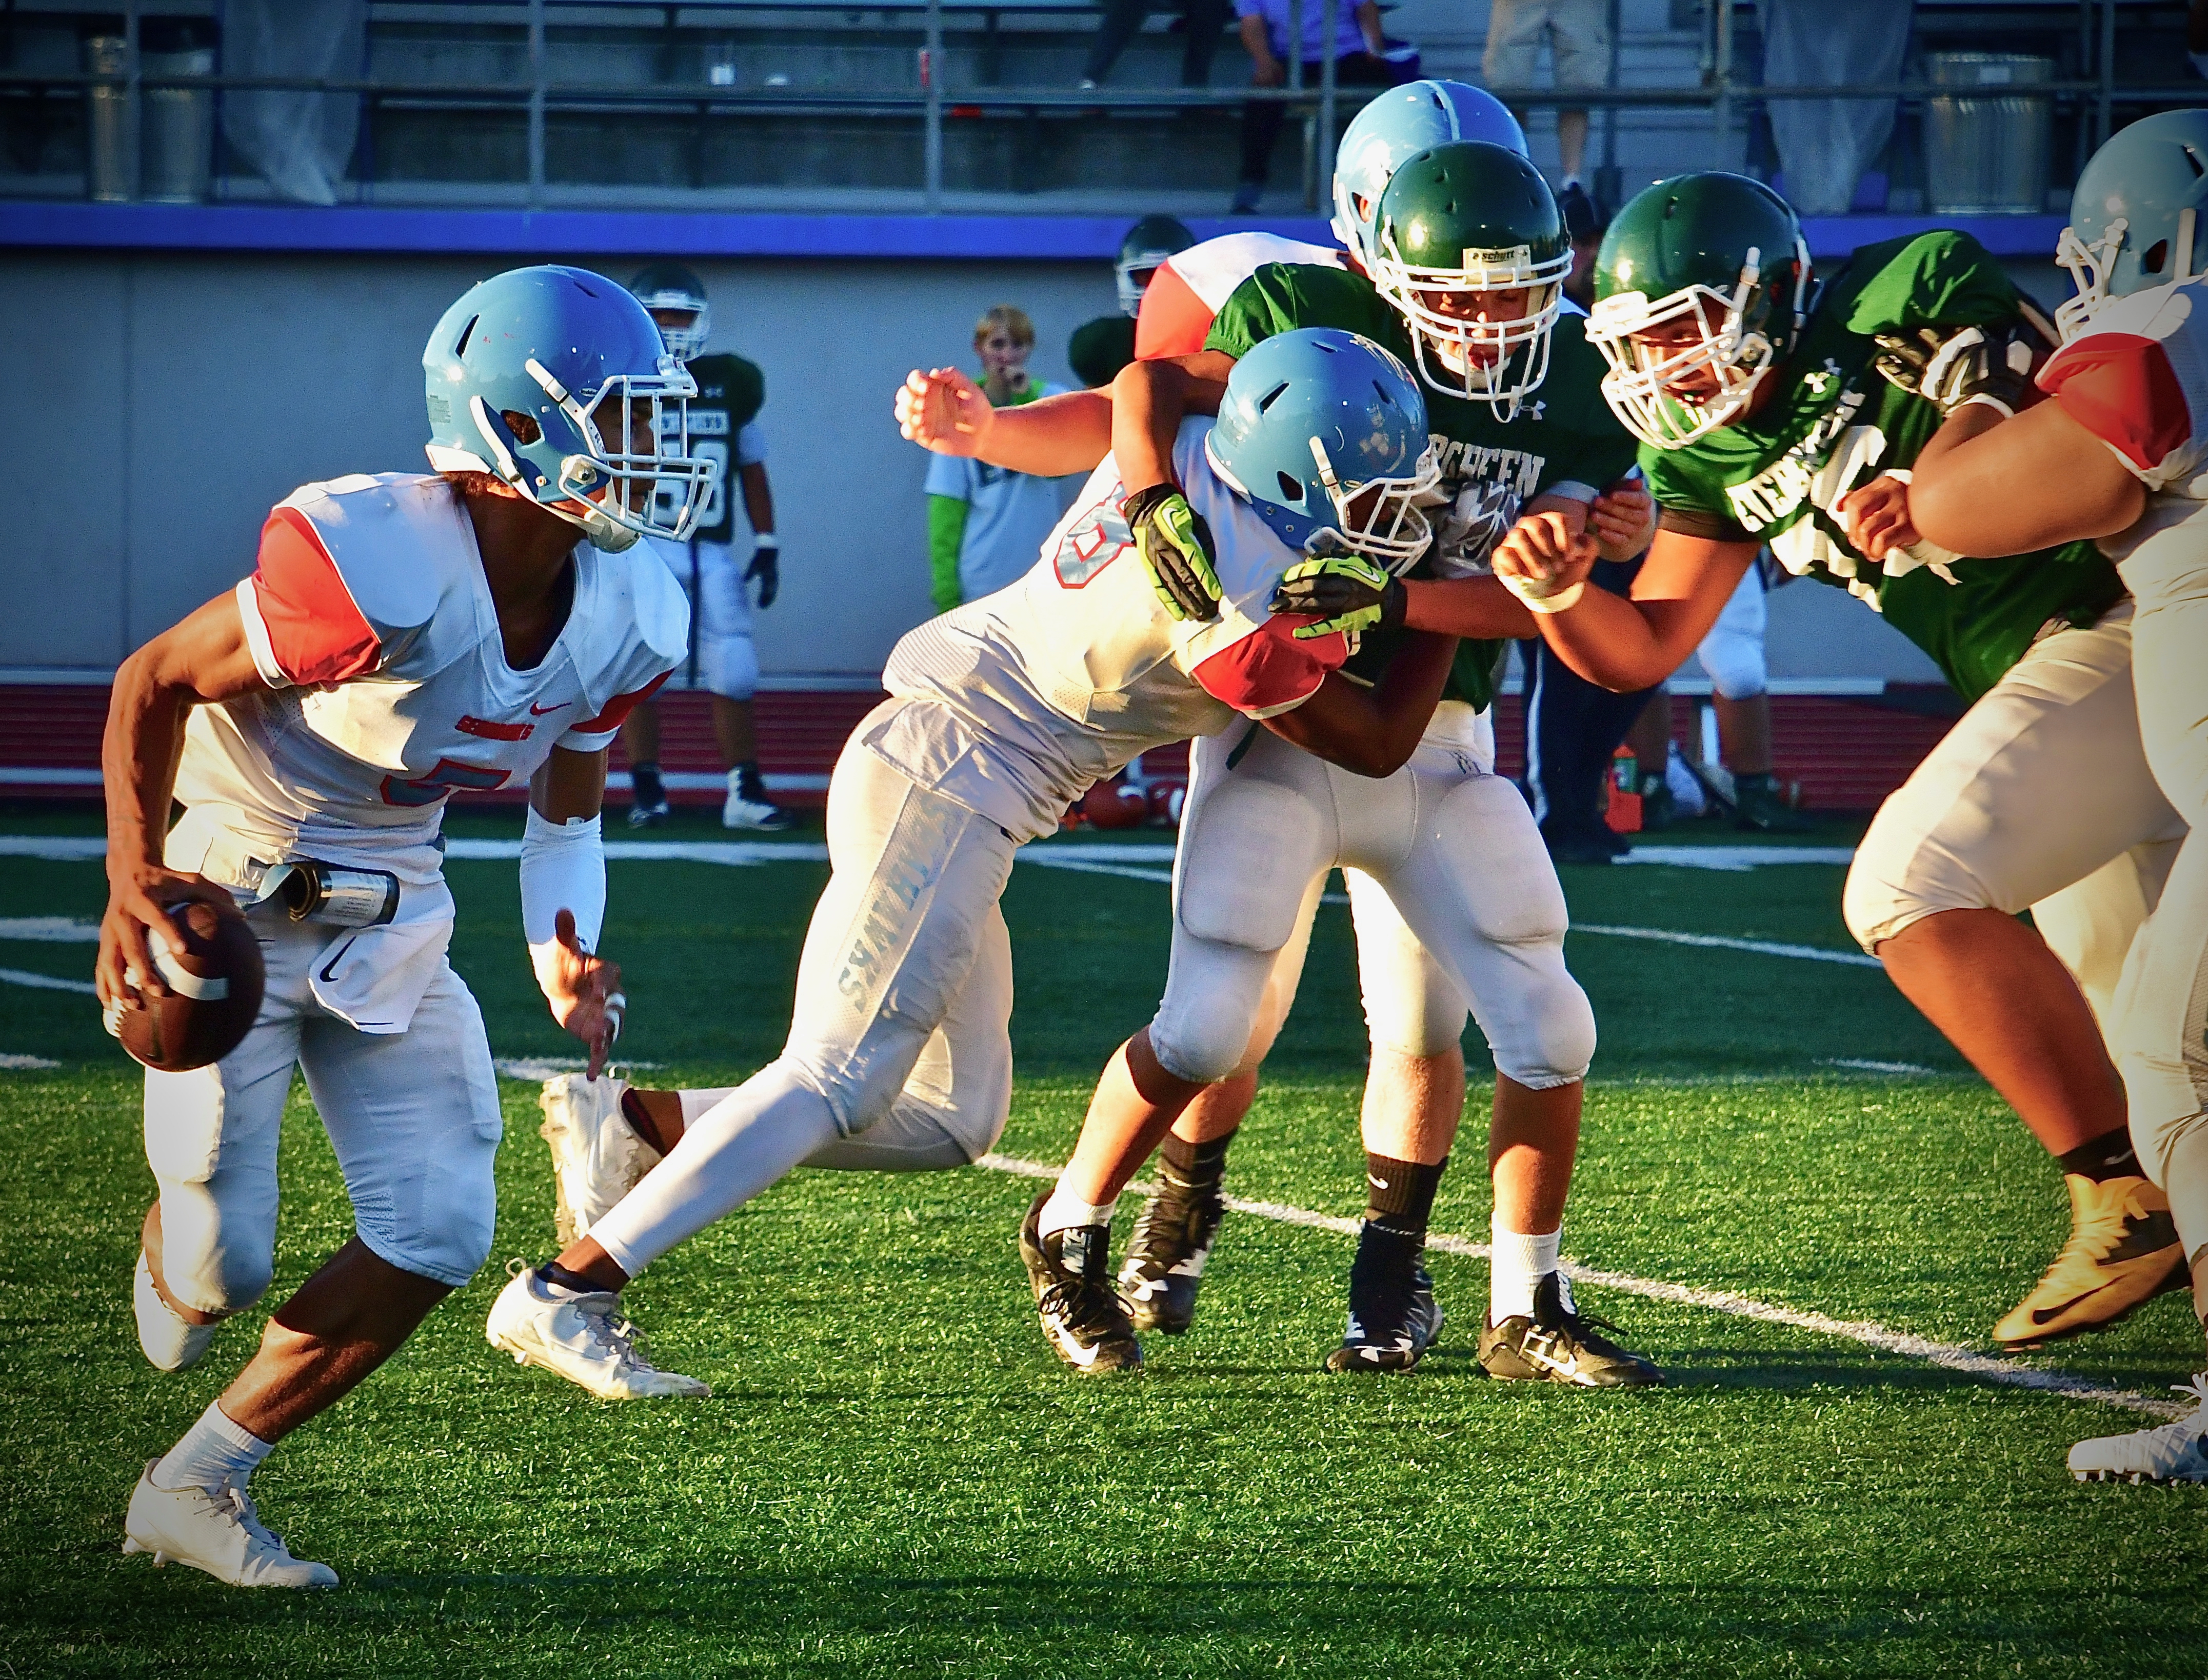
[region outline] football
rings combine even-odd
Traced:
[[[165,907],[185,941],[183,951],[172,951],[159,933],[148,929],[148,945],[166,990],[164,995],[148,998],[142,1007],[122,1011],[116,1035],[129,1055],[149,1068],[171,1072],[189,1071],[216,1062],[240,1044],[257,1017],[264,991],[265,970],[258,944],[243,914],[232,905],[189,900]]]
[[[1116,830],[1138,825],[1148,814],[1149,805],[1144,793],[1117,780],[1095,784],[1083,798],[1080,811],[1088,822],[1099,830]]]

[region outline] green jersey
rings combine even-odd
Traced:
[[[1518,519],[1526,501],[1554,491],[1588,500],[1633,467],[1634,441],[1611,412],[1599,389],[1604,362],[1584,336],[1584,317],[1567,314],[1554,326],[1548,371],[1536,397],[1512,421],[1503,422],[1489,405],[1423,387],[1448,505],[1433,513],[1437,540],[1421,567],[1425,575],[1455,577],[1487,571],[1491,550]],[[1204,347],[1237,357],[1269,336],[1300,327],[1326,327],[1356,332],[1413,364],[1408,329],[1367,277],[1342,268],[1272,263],[1256,271],[1218,309]],[[1466,641],[1460,649],[1448,695],[1483,708],[1491,702],[1503,643]]]
[[[717,477],[693,537],[694,540],[726,544],[734,542],[734,509],[738,498],[735,480],[735,447],[739,433],[758,416],[765,399],[763,373],[754,363],[732,354],[718,353],[698,357],[686,365],[699,387],[699,395],[687,404],[692,452],[716,461]]]
[[[2088,543],[1951,566],[1957,556],[1925,543],[1874,563],[1852,547],[1837,511],[1848,492],[1911,463],[1943,423],[1938,406],[1885,379],[1875,368],[1875,334],[1985,324],[2019,314],[2019,296],[2000,265],[1969,235],[1943,231],[1863,246],[1823,289],[1793,354],[1767,376],[1773,393],[1760,410],[1676,450],[1641,449],[1641,464],[1667,529],[1714,540],[1767,542],[1789,571],[1851,590],[1928,654],[1966,701],[1989,690],[2050,622],[2093,623],[2123,592],[2113,567]]]

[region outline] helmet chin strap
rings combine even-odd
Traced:
[[[2197,219],[2196,210],[2188,206],[2179,213],[2173,283],[2186,281],[2193,277],[2192,262]]]

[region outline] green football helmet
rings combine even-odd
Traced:
[[[1143,294],[1155,270],[1173,255],[1192,247],[1197,242],[1189,229],[1174,216],[1154,213],[1137,221],[1125,237],[1114,264],[1118,296],[1122,312],[1131,318],[1138,312]]]
[[[704,285],[694,273],[681,264],[663,262],[646,267],[630,281],[628,289],[659,323],[669,352],[685,363],[703,352],[711,331],[710,309]],[[664,314],[679,317],[672,325],[658,320]]]
[[[1500,145],[1460,141],[1418,153],[1398,166],[1381,196],[1372,230],[1372,277],[1382,295],[1408,326],[1421,378],[1437,391],[1488,403],[1507,422],[1541,384],[1547,371],[1551,333],[1574,258],[1556,201],[1541,174],[1523,156]],[[1499,291],[1525,293],[1523,312],[1506,319],[1490,319],[1473,298]]]
[[[1603,393],[1623,423],[1642,441],[1663,450],[1680,447],[1734,420],[1747,408],[1760,381],[1792,351],[1805,321],[1812,281],[1811,264],[1798,219],[1779,195],[1749,177],[1707,171],[1659,182],[1635,196],[1615,218],[1596,258],[1595,293],[1587,334],[1611,365]]]

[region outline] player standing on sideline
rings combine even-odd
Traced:
[[[1137,321],[1148,286],[1171,258],[1197,244],[1192,234],[1177,218],[1161,214],[1142,218],[1127,232],[1113,264],[1118,312],[1089,321],[1076,329],[1068,342],[1068,363],[1083,387],[1108,386],[1119,369],[1136,357]]]
[[[2208,1061],[2203,1046],[2208,985],[2208,845],[2200,833],[2208,813],[2208,110],[2147,116],[2110,138],[2080,174],[2057,260],[2073,271],[2079,294],[2056,312],[2065,343],[2036,381],[2051,399],[2008,419],[1994,411],[1977,416],[1976,435],[1919,457],[1907,517],[1932,540],[1995,555],[2096,537],[2134,597],[2133,681],[2145,753],[2158,785],[2191,827],[2126,967],[2115,1046],[2128,1096],[2131,1140],[2145,1174],[2166,1193],[2198,1314],[2208,1320]],[[2079,1443],[2067,1461],[2078,1478],[2208,1482],[2208,1371],[2180,1389],[2199,1402],[2190,1415],[2158,1427]]]
[[[145,1074],[146,1143],[160,1194],[147,1217],[135,1295],[141,1346],[157,1368],[180,1371],[203,1354],[220,1320],[252,1305],[270,1283],[278,1212],[278,1135],[295,1065],[303,1066],[351,1196],[357,1231],[269,1320],[255,1357],[135,1486],[123,1550],[193,1565],[233,1586],[332,1586],[330,1569],[296,1558],[258,1520],[247,1481],[276,1443],[363,1381],[484,1258],[492,1238],[501,1105],[478,1006],[447,959],[455,908],[441,872],[443,802],[453,790],[530,783],[519,884],[531,961],[554,1016],[602,1062],[620,1026],[619,969],[593,955],[606,900],[599,815],[608,750],[625,715],[681,657],[687,612],[664,568],[630,548],[644,534],[681,540],[706,495],[712,464],[686,453],[681,404],[694,387],[635,300],[596,273],[546,266],[509,272],[473,287],[440,320],[423,357],[435,474],[359,475],[302,487],[270,514],[253,576],[141,648],[117,673],[104,748],[111,899],[102,924],[97,987],[112,1023],[159,986],[147,931],[175,939],[164,909],[183,899],[243,902],[265,956],[267,989],[261,1017],[238,1049],[207,1069]],[[286,915],[279,888],[300,876],[325,908]],[[186,813],[165,838],[172,795]]]
[[[1908,521],[1908,471],[1936,435],[1963,436],[2023,402],[2046,339],[2000,266],[1965,234],[1941,231],[1866,245],[1815,296],[1797,219],[1780,198],[1747,177],[1713,171],[1657,183],[1619,213],[1603,246],[1590,335],[1612,364],[1605,392],[1644,442],[1641,461],[1663,510],[1658,538],[1629,600],[1578,587],[1584,555],[1535,544],[1497,560],[1506,582],[1542,599],[1544,637],[1589,679],[1627,689],[1663,676],[1706,634],[1765,542],[1788,569],[1847,588],[1929,654],[1972,709],[1878,813],[1851,866],[1843,905],[1850,929],[1905,993],[1991,1083],[2062,1166],[2073,1204],[2073,1235],[2043,1280],[1995,1329],[2005,1345],[2029,1347],[2109,1323],[2171,1281],[2183,1263],[2167,1203],[2132,1154],[2121,1089],[2087,996],[2115,1039],[2115,976],[2182,825],[2148,772],[2130,686],[2131,610],[2114,568],[2085,542],[1957,567],[1955,552],[1923,540]],[[1445,628],[1450,585],[1408,584],[1405,622]],[[2015,919],[2030,906],[2040,932]]]
[[[710,692],[715,739],[728,776],[722,819],[723,828],[783,832],[795,825],[795,817],[771,802],[759,765],[755,711],[759,671],[750,585],[759,583],[758,609],[771,608],[779,591],[779,545],[759,414],[765,400],[764,375],[755,363],[732,353],[705,354],[711,331],[710,307],[703,285],[689,269],[669,262],[645,268],[628,285],[658,324],[670,353],[685,364],[699,389],[689,407],[695,453],[714,464],[714,478],[694,534],[685,543],[657,539],[650,544],[687,591],[693,608],[693,664],[687,677]],[[632,827],[657,826],[670,815],[659,761],[660,731],[656,704],[648,701],[633,711],[621,735],[633,783],[627,821]],[[740,570],[735,543],[737,490],[754,538],[750,561]]]
[[[1203,549],[1156,446],[1183,409],[1209,406],[1233,357],[1273,333],[1317,321],[1388,336],[1425,364],[1430,417],[1443,471],[1443,567],[1473,572],[1521,513],[1595,523],[1629,555],[1645,544],[1647,502],[1598,497],[1593,487],[1630,468],[1631,444],[1601,403],[1596,360],[1575,340],[1561,351],[1558,402],[1537,404],[1513,432],[1497,409],[1521,410],[1545,367],[1566,249],[1553,198],[1517,151],[1471,141],[1390,157],[1385,126],[1359,138],[1354,123],[1342,153],[1356,172],[1336,181],[1338,225],[1383,274],[1402,266],[1394,230],[1419,224],[1437,265],[1383,298],[1353,251],[1351,269],[1268,267],[1233,294],[1202,356],[1131,369],[1115,390],[1114,439],[1136,483],[1130,517],[1148,559],[1184,573],[1182,610],[1200,619],[1210,608],[1199,576]],[[1460,1038],[1471,1002],[1362,869],[1347,871],[1374,1047],[1363,1123],[1371,1200],[1352,1276],[1350,1328],[1333,1361],[1340,1369],[1403,1369],[1416,1362],[1440,1320],[1419,1261],[1428,1215],[1462,1111],[1465,1082]],[[1576,1143],[1581,1067],[1565,1076],[1520,1026],[1546,976],[1481,962],[1480,1017],[1503,1063],[1490,1137],[1499,1249],[1481,1354],[1491,1373],[1590,1384],[1651,1380],[1653,1368],[1596,1336],[1577,1316],[1557,1263],[1562,1207]],[[1228,1142],[1255,1096],[1258,1067],[1291,1004],[1317,897],[1314,890],[1286,935],[1255,915],[1243,937],[1278,956],[1242,1065],[1194,1097],[1137,1112],[1108,1079],[1091,1112],[1097,1149],[1078,1155],[1047,1217],[1107,1222],[1115,1197],[1167,1124],[1164,1188],[1143,1209],[1121,1275],[1142,1327],[1185,1330],[1223,1209],[1220,1190]],[[1254,799],[1220,801],[1213,822],[1184,825],[1174,968],[1192,974],[1211,915],[1185,902],[1197,855],[1234,861],[1269,843],[1269,822]],[[1463,651],[1428,745],[1491,771],[1493,644]],[[1366,109],[1417,138],[1424,124],[1488,119],[1482,94],[1445,83],[1405,89]],[[1555,907],[1552,929],[1491,922],[1486,935],[1501,945],[1561,944],[1563,908],[1544,853],[1547,893],[1528,890],[1527,903]],[[929,415],[926,382],[901,400],[910,426],[975,436],[957,393],[939,392],[945,414]],[[1197,744],[1196,802],[1204,777],[1261,779],[1216,741]],[[1455,312],[1431,345],[1406,328],[1420,313]],[[1508,851],[1517,839],[1499,813],[1493,843]],[[1331,798],[1312,793],[1315,822],[1331,822]],[[1511,633],[1531,633],[1530,618],[1515,612]],[[1126,430],[1131,407],[1152,417]]]
[[[486,1335],[496,1345],[609,1399],[705,1392],[705,1384],[651,1371],[613,1326],[619,1290],[645,1265],[841,1139],[864,1139],[879,1125],[994,1141],[1010,1106],[1011,949],[998,901],[1021,843],[1055,831],[1067,805],[1145,748],[1221,730],[1244,717],[1360,774],[1386,777],[1407,761],[1431,712],[1455,646],[1452,639],[1414,638],[1376,687],[1340,675],[1351,645],[1342,635],[1299,636],[1265,609],[1276,582],[1299,558],[1209,461],[1206,422],[1183,428],[1175,457],[1191,502],[1216,531],[1225,606],[1215,622],[1194,625],[1172,617],[1131,550],[1116,466],[1101,465],[1025,579],[907,633],[884,672],[891,698],[854,731],[832,777],[827,816],[832,877],[813,913],[801,963],[790,1039],[778,1059],[687,1124],[666,1158],[551,1264],[518,1275],[493,1305]],[[1324,518],[1345,543],[1407,538],[1425,529],[1410,493],[1428,465],[1425,422],[1416,387],[1377,345],[1329,333],[1327,351],[1358,370],[1353,405],[1314,415],[1299,440],[1306,459],[1318,444],[1334,465]],[[1066,1258],[1082,1299],[1112,1296],[1101,1250]],[[590,1141],[591,1157],[611,1164],[621,1150]],[[1245,408],[1272,387],[1241,384]]]

